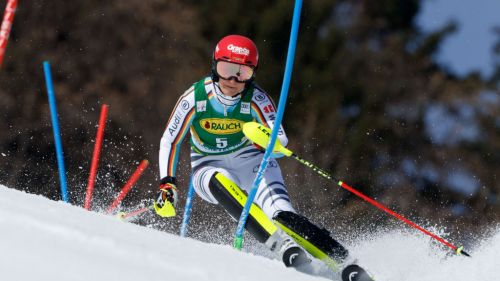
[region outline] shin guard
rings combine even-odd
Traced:
[[[316,258],[321,260],[337,271],[338,267],[338,263],[344,262],[348,255],[348,251],[343,246],[330,236],[330,233],[325,229],[321,229],[312,223],[306,218],[292,212],[282,211],[273,218],[276,224],[295,240],[300,245]]]
[[[243,191],[233,182],[222,174],[217,172],[210,178],[209,187],[212,194],[219,204],[236,220],[238,220],[240,216],[247,198]],[[274,224],[257,205],[252,204],[245,227],[259,242],[264,243],[268,240],[270,236],[276,232],[277,228]]]

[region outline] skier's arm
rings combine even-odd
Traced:
[[[176,178],[175,177],[176,168],[181,144],[190,127],[195,114],[194,101],[194,87],[191,87],[180,97],[172,112],[160,142],[159,159],[160,175],[161,179],[168,177]]]
[[[276,107],[272,99],[264,92],[256,89],[253,97],[251,106],[252,110],[252,114],[256,121],[272,129],[274,126],[276,115]],[[285,147],[288,143],[288,139],[282,125],[280,127],[278,134],[278,138],[281,144]]]

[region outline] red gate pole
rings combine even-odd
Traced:
[[[113,211],[124,198],[142,174],[147,167],[149,163],[147,160],[143,160],[128,181],[124,186],[118,196],[108,208],[106,212],[108,214],[112,213]]]
[[[7,4],[2,22],[0,29],[0,67],[1,67],[4,57],[7,45],[7,44],[10,34],[17,5],[18,0],[9,0]]]
[[[94,148],[92,161],[88,181],[87,189],[84,206],[85,210],[90,210],[92,198],[93,191],[97,174],[98,163],[99,161],[103,138],[108,110],[108,105],[102,104],[101,110],[96,140]]]

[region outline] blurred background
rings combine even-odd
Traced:
[[[445,227],[446,231],[467,238],[478,235],[500,222],[500,45],[500,20],[487,21],[489,13],[499,4],[493,1],[341,0],[304,0],[293,76],[284,121],[292,150],[399,213],[425,225]],[[158,151],[160,138],[177,99],[190,85],[209,73],[212,53],[217,41],[227,34],[241,34],[253,38],[261,53],[256,82],[278,102],[284,69],[293,9],[293,0],[239,1],[121,0],[50,1],[20,1],[0,75],[0,172],[0,184],[57,200],[61,199],[53,138],[42,66],[44,60],[51,61],[63,142],[71,204],[83,205],[100,108],[103,103],[110,104],[110,109],[93,204],[95,210],[107,207],[143,158],[152,163],[122,205],[123,210],[133,209],[155,196],[158,184]],[[374,230],[399,223],[291,159],[281,159],[280,163],[294,206],[313,220],[339,233]],[[195,198],[191,229],[200,237],[224,237],[223,233],[233,234],[234,226],[221,209]],[[178,211],[181,215],[189,181],[189,146],[185,140],[177,171],[181,201]],[[150,212],[135,222],[177,233],[182,215],[170,220],[160,220]],[[459,41],[465,30],[475,36]]]

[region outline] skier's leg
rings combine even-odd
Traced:
[[[271,159],[268,164],[268,167],[260,184],[255,199],[255,203],[260,206],[267,216],[273,218],[277,226],[290,236],[302,247],[314,257],[322,261],[335,271],[340,271],[340,263],[350,262],[348,258],[348,252],[342,245],[332,238],[330,234],[326,229],[320,228],[311,222],[306,218],[296,213],[291,204],[286,187],[284,183],[279,165],[275,159]],[[243,159],[236,164],[238,169],[233,172],[242,183],[242,185],[248,188],[252,185],[260,164],[261,157],[255,157],[251,159]],[[243,173],[238,173],[238,171],[246,171],[252,168],[253,174]]]
[[[241,179],[245,177],[240,174],[248,174],[248,169],[256,165],[258,160],[246,156],[250,153],[256,153],[261,154],[261,152],[255,149],[249,148],[238,152],[228,156],[203,156],[193,152],[191,154],[193,173],[193,186],[198,195],[203,199],[214,204],[220,203],[235,220],[239,219],[244,204],[247,196],[243,193],[235,182],[241,183]],[[271,216],[266,216],[259,207],[257,213],[252,206],[251,214],[246,225],[246,227],[258,241],[265,243],[269,238],[277,229],[271,219]]]
[[[214,204],[220,204],[230,215],[233,219],[238,220],[241,214],[242,210],[247,198],[243,191],[234,183],[236,180],[228,170],[227,159],[233,157],[207,156],[200,155],[193,151],[191,154],[193,173],[192,180],[195,191],[204,200]],[[251,208],[245,227],[259,242],[263,243],[268,247],[282,259],[286,266],[297,266],[302,263],[305,263],[307,256],[303,250],[283,231],[274,225],[273,221],[255,204]],[[250,149],[238,153],[252,152]],[[246,161],[235,161],[237,163],[241,163]],[[238,166],[231,163],[229,166]]]
[[[245,227],[259,242],[263,243],[270,248],[273,252],[277,253],[286,266],[298,267],[309,262],[306,253],[293,240],[274,224],[258,206],[253,204],[250,210],[248,218]],[[232,181],[221,173],[215,172],[212,176],[209,183],[209,189],[211,194],[224,209],[237,221],[240,216],[247,197],[241,189]]]
[[[238,220],[241,213],[247,197],[239,188],[237,185],[226,176],[221,173],[217,172],[210,177],[209,188],[210,192],[221,206],[230,214],[233,219]],[[269,238],[277,229],[271,220],[263,213],[261,209],[256,206],[251,210],[247,221],[246,228],[259,242],[265,243]]]
[[[255,199],[255,203],[260,207],[269,218],[275,218],[275,223],[313,256],[323,261],[335,269],[340,260],[347,255],[347,251],[338,243],[330,237],[326,230],[320,229],[305,218],[297,214],[291,204],[289,196],[278,163],[275,159],[270,159],[268,166],[258,188]],[[234,168],[230,168],[232,173],[248,191],[252,185],[261,162],[262,156],[258,155],[251,158],[243,158],[234,163]],[[335,255],[333,255],[333,249],[335,249]],[[293,221],[298,218],[298,222]],[[254,173],[248,173],[249,170]]]
[[[312,223],[306,218],[296,213],[291,204],[286,187],[284,183],[279,165],[275,159],[271,159],[268,165],[268,167],[260,184],[256,195],[255,202],[270,217],[274,219],[277,225],[296,240],[296,242],[309,252],[313,256],[330,264],[336,264],[343,261],[348,255],[348,251],[340,244],[332,238],[326,229],[322,229]],[[243,178],[244,184],[248,184],[251,179]],[[253,165],[259,165],[258,160],[254,160]],[[252,167],[254,172],[259,168]]]
[[[287,189],[284,182],[278,162],[274,159],[270,159],[263,177],[259,185],[254,202],[262,209],[269,218],[273,218],[278,213],[282,211],[288,211],[295,212],[295,211],[291,204]],[[249,159],[241,159],[237,165],[237,169],[232,170],[233,174],[239,179],[242,188],[244,188],[248,193],[252,186],[261,163],[262,156]],[[248,173],[248,171],[253,171],[253,173]]]

